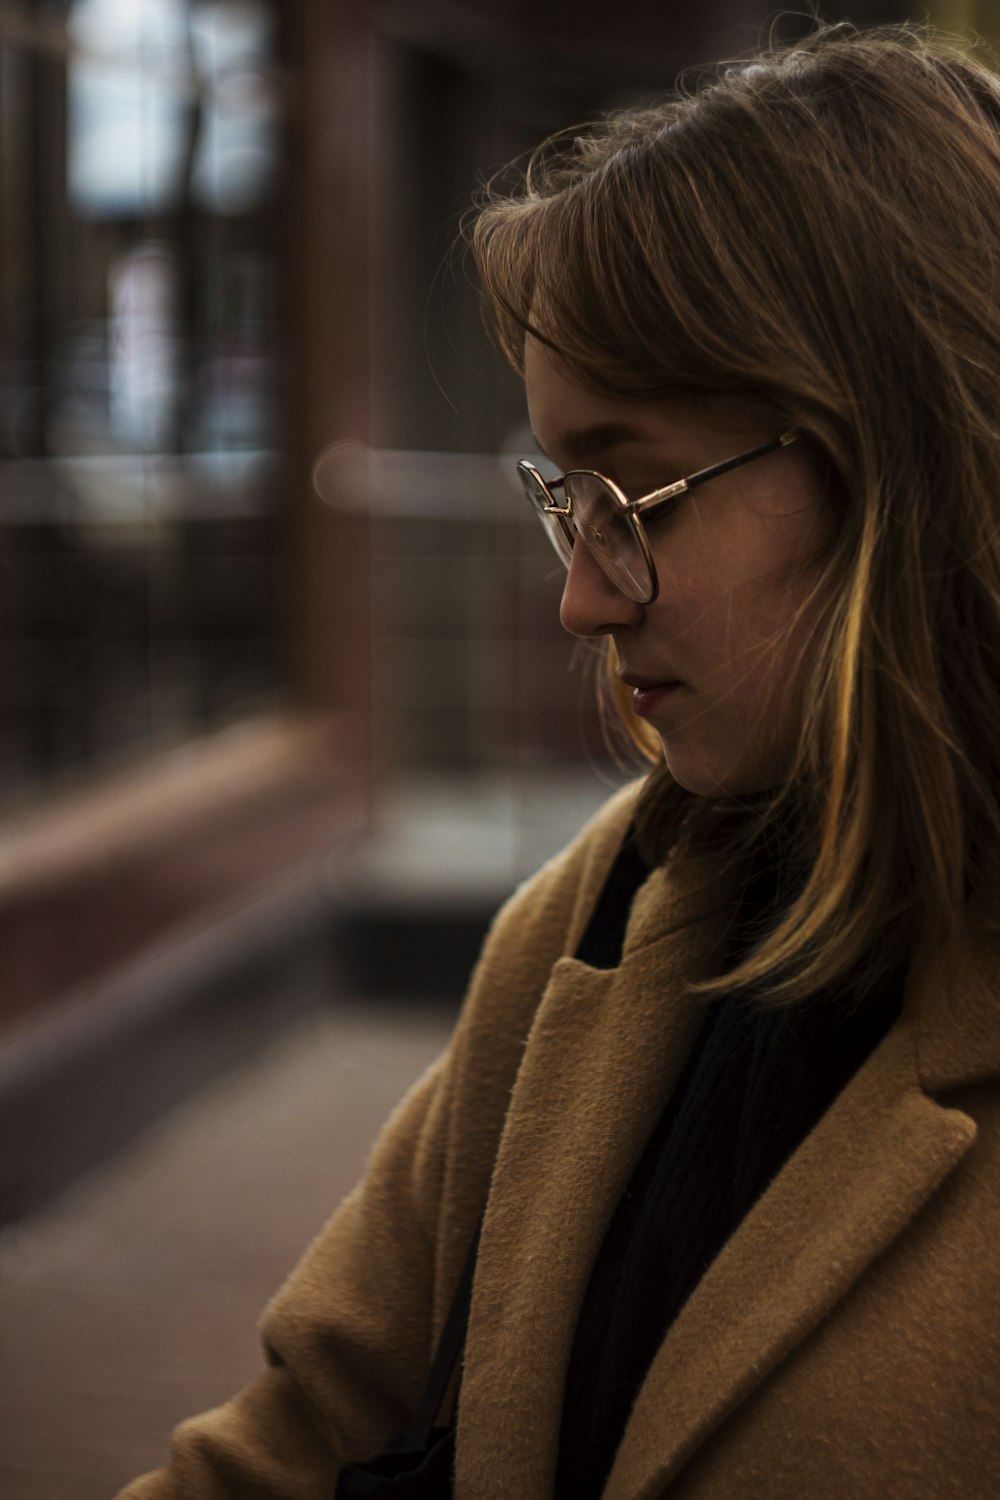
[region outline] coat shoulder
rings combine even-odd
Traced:
[[[618,790],[600,806],[571,842],[517,888],[493,921],[482,955],[487,958],[514,933],[519,947],[536,948],[552,961],[575,950],[606,876],[633,817],[643,784],[639,779]]]

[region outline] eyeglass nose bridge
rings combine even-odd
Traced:
[[[553,494],[557,490],[562,489],[565,496],[565,486],[564,477],[547,481],[533,466],[523,465],[524,470],[530,473],[537,486],[547,498],[540,508],[542,514],[560,518],[569,526],[571,531],[576,531],[571,499],[567,495],[563,505],[558,504]]]
[[[544,479],[536,472],[536,478],[542,491],[547,498],[545,502],[540,508],[540,513],[547,518],[552,518],[563,538],[563,543],[558,548],[565,566],[569,568],[577,534],[571,499],[567,495],[565,504],[561,506],[555,501],[553,491],[561,489],[565,490],[563,478],[550,481]]]
[[[564,477],[550,480],[544,479],[537,470],[533,470],[532,477],[547,498],[542,508],[543,512],[548,515],[570,518],[572,514],[572,506],[568,495],[563,505],[559,505],[555,498],[555,491],[562,489],[565,497],[565,488]]]

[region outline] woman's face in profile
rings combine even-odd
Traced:
[[[821,601],[816,595],[821,561],[836,526],[816,462],[805,445],[797,442],[720,477],[658,512],[646,525],[660,586],[654,602],[644,606],[629,599],[607,578],[585,545],[577,542],[562,598],[561,621],[569,632],[582,637],[612,636],[619,671],[634,690],[633,707],[658,732],[672,777],[691,792],[703,795],[752,793],[777,785],[788,772],[796,745]],[[697,397],[638,402],[584,390],[565,375],[543,345],[528,338],[524,377],[532,426],[541,449],[559,470],[592,467],[617,482],[629,497],[642,494],[777,437],[779,428],[758,402],[743,397]]]

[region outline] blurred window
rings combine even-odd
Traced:
[[[19,9],[21,22],[0,29],[0,812],[86,770],[133,762],[275,703],[283,687],[276,663],[275,558],[285,448],[280,420],[283,348],[277,307],[280,245],[274,210],[280,137],[274,6],[264,0],[71,0]]]

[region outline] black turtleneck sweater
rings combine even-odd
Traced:
[[[770,1182],[900,1014],[904,969],[854,1008],[845,994],[824,993],[776,1012],[754,1007],[744,995],[727,996],[707,1005],[703,1025],[613,1217],[594,1266],[577,1326],[565,1388],[555,1500],[598,1500],[635,1398],[665,1333],[712,1261]],[[617,965],[631,897],[648,872],[628,839],[620,851],[577,955],[597,968]],[[750,923],[778,909],[780,872],[770,857],[757,858],[741,902],[729,951],[731,960],[751,942]]]

